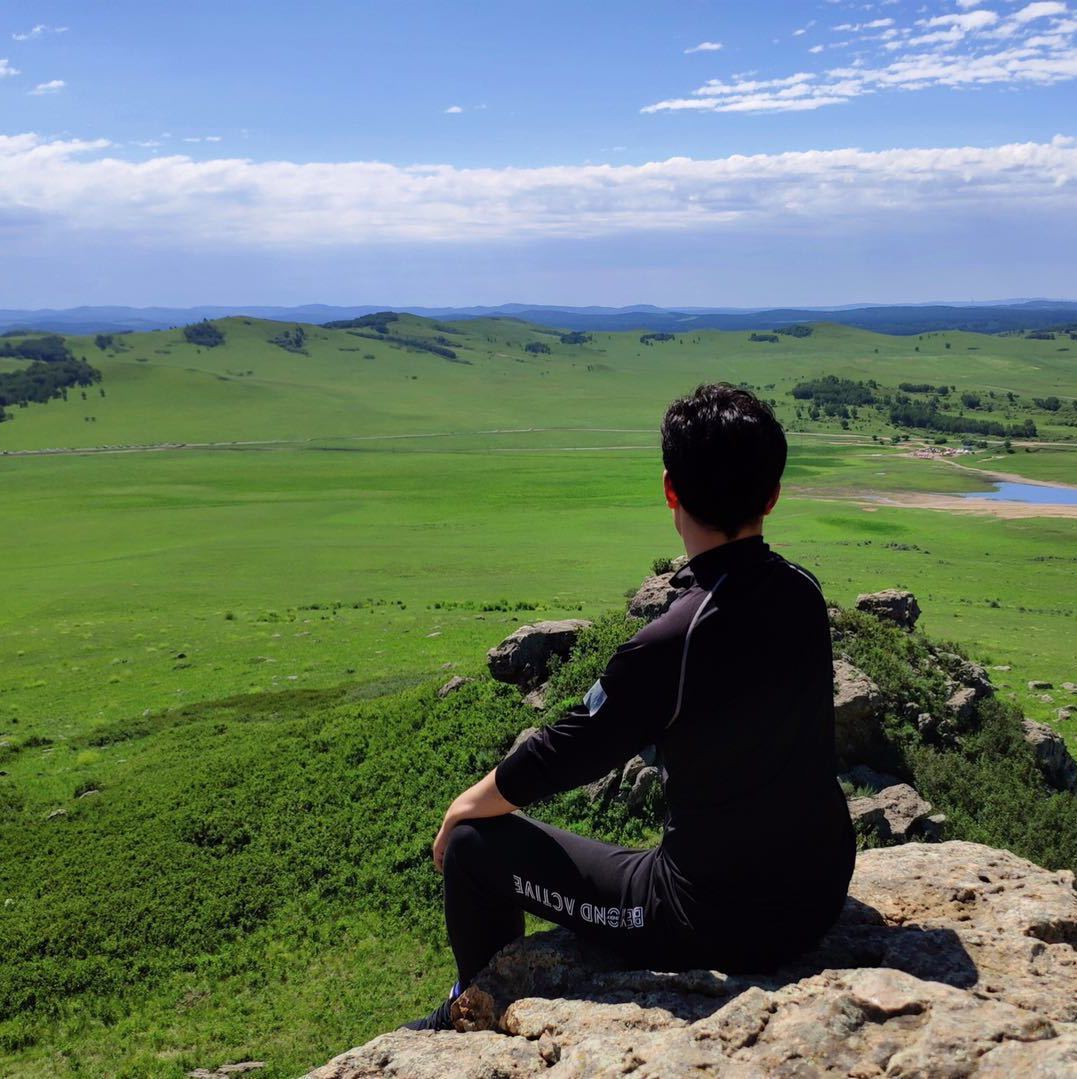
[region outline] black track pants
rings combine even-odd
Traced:
[[[450,943],[455,955],[461,987],[466,987],[499,949],[524,932],[524,911],[567,927],[617,950],[631,963],[657,970],[713,969],[762,970],[781,962],[813,943],[837,917],[844,895],[843,889],[799,921],[766,917],[764,933],[741,901],[732,906],[719,901],[700,905],[670,884],[669,871],[657,849],[626,848],[561,830],[517,812],[499,817],[466,821],[453,828],[444,858],[445,917]],[[763,942],[768,951],[743,951],[748,941]]]

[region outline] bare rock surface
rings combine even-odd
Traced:
[[[857,595],[856,608],[883,620],[891,621],[905,629],[912,630],[921,612],[920,608],[913,593],[905,590],[887,589],[878,592]]]
[[[356,1079],[377,1076],[440,1077],[606,1076],[667,1077],[713,1075],[738,1079],[901,1076],[998,1079],[1027,1075],[1058,1077],[1074,1075],[1077,1061],[1077,905],[1072,872],[1044,870],[1006,851],[957,841],[876,849],[861,853],[842,919],[814,951],[775,973],[734,977],[706,969],[679,973],[625,970],[612,956],[560,929],[518,940],[499,953],[453,1008],[458,1032],[391,1031],[311,1072],[308,1079]]]
[[[455,675],[438,689],[437,694],[439,698],[444,698],[471,681],[473,680],[463,676]]]
[[[1025,741],[1031,745],[1039,767],[1048,783],[1060,791],[1077,791],[1077,763],[1071,755],[1062,736],[1050,726],[1025,717],[1022,722]]]
[[[632,616],[650,621],[665,613],[681,592],[671,584],[673,572],[650,576],[645,579],[629,603],[628,612]]]
[[[551,657],[557,655],[563,659],[567,658],[581,630],[590,626],[592,622],[582,619],[549,620],[522,626],[486,653],[490,674],[497,680],[530,689],[547,679]]]
[[[883,698],[878,686],[862,671],[843,659],[835,659],[833,666],[836,752],[840,761],[847,764],[872,759],[882,740],[882,730],[879,718],[883,703]]]
[[[868,825],[884,840],[906,841],[914,836],[933,836],[945,818],[940,815],[933,815],[933,807],[909,785],[904,783],[892,783],[870,796],[854,798],[849,801],[849,809],[853,821]]]

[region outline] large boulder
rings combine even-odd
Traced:
[[[681,593],[681,589],[674,587],[671,582],[674,575],[686,565],[688,560],[685,554],[671,560],[669,571],[647,577],[642,583],[629,603],[628,612],[632,616],[650,621],[665,613],[673,602]]]
[[[854,763],[874,760],[883,742],[880,714],[884,701],[878,686],[863,672],[844,659],[836,659],[833,664],[835,728],[836,750],[840,765],[848,766]]]
[[[590,626],[592,622],[582,619],[549,620],[522,626],[487,653],[487,662],[491,675],[497,680],[530,689],[543,682],[548,676],[551,656],[557,655],[563,659],[567,658],[581,630]]]
[[[629,603],[628,612],[632,616],[651,621],[667,611],[673,602],[682,592],[671,584],[673,572],[648,577],[644,580]]]
[[[873,615],[881,620],[890,621],[907,630],[912,630],[921,612],[914,595],[910,591],[895,589],[887,589],[878,592],[858,595],[856,602],[857,609]]]
[[[910,785],[898,782],[886,786],[872,795],[849,799],[849,810],[854,823],[859,823],[873,830],[883,840],[904,842],[914,837],[935,838],[946,818],[941,814],[933,814],[932,805],[920,796]]]
[[[954,685],[964,687],[973,691],[974,700],[978,700],[993,695],[995,690],[985,667],[955,653],[944,651],[934,651],[934,657],[939,666],[943,668]]]
[[[367,1079],[374,1076],[408,1076],[412,1079],[549,1076],[576,1077],[721,1075],[735,1079],[832,1076],[891,1076],[999,1079],[1029,1075],[1052,1079],[1077,1074],[1077,905],[1072,872],[1049,872],[1011,854],[968,842],[879,848],[860,854],[844,914],[816,950],[775,973],[742,977],[702,969],[678,974],[626,969],[612,956],[560,929],[520,939],[499,952],[453,1008],[458,1032],[391,1031],[311,1072],[308,1079]]]
[[[1077,763],[1070,754],[1064,740],[1060,734],[1049,726],[1025,717],[1022,722],[1025,740],[1032,748],[1039,767],[1044,777],[1050,785],[1061,791],[1077,792]]]

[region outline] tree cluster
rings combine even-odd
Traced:
[[[191,324],[183,328],[183,334],[188,343],[203,347],[212,348],[223,344],[225,336],[219,327],[207,320]]]
[[[996,421],[956,415],[939,411],[934,402],[928,403],[900,398],[891,405],[889,416],[890,424],[940,431],[977,433],[1005,437],[1035,437],[1037,433],[1035,424],[1030,418],[1017,423],[1006,424]]]
[[[324,324],[327,329],[372,329],[381,334],[389,334],[388,325],[393,322],[398,321],[400,316],[396,313],[391,311],[381,311],[352,319],[331,321]]]
[[[292,331],[285,330],[274,337],[270,338],[269,342],[290,352],[306,354],[305,343],[305,330],[300,326],[296,326]]]
[[[63,337],[59,335],[33,336],[17,342],[6,342],[0,346],[0,356],[49,363],[64,362],[73,358]]]
[[[101,381],[101,372],[94,368],[85,361],[70,356],[64,360],[48,362],[44,361],[33,361],[24,369],[12,372],[0,372],[0,423],[8,418],[4,406],[26,407],[32,403],[44,403],[53,398],[65,397],[67,387],[92,385]]]
[[[874,391],[877,387],[875,380],[864,381],[845,379],[830,374],[819,378],[798,382],[790,392],[795,399],[810,399],[822,404],[831,402],[849,405],[873,404],[877,400]]]
[[[938,386],[928,383],[923,383],[901,382],[898,388],[908,393],[936,393],[943,396],[948,395],[950,391],[949,386],[943,385]]]

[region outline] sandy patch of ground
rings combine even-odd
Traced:
[[[1077,485],[1065,483],[1061,481],[1034,479],[1023,475],[999,471],[977,468],[973,466],[965,465],[951,460],[950,463],[955,467],[967,472],[982,476],[989,480],[995,480],[1053,487],[1062,487],[1077,490]]]
[[[1069,505],[980,499],[949,494],[918,492],[895,492],[879,493],[868,490],[813,490],[805,488],[789,489],[789,494],[824,501],[835,501],[858,504],[864,511],[873,512],[888,506],[941,510],[946,512],[1014,519],[1038,517],[1067,518],[1077,519],[1077,505]]]

